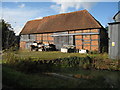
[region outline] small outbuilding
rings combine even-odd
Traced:
[[[115,22],[111,23],[109,23],[109,31],[108,29],[109,33],[109,57],[112,59],[120,59],[120,10],[113,18]]]
[[[77,48],[75,49],[85,49],[91,51],[100,51],[98,52],[106,51],[107,49],[107,39],[108,39],[106,30],[104,28],[87,10],[82,10],[80,11],[79,11],[67,13],[55,15],[44,17],[43,18],[43,19],[34,20],[28,21],[22,30],[20,34],[21,35],[20,46],[21,49],[29,49],[31,44],[35,41],[37,42],[41,42],[45,44],[53,44],[56,46],[57,50],[59,50],[65,45],[73,45]]]

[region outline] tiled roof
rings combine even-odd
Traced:
[[[68,13],[61,14],[49,16],[43,18],[43,19],[28,21],[25,26],[21,32],[21,34],[25,34],[40,33],[56,32],[63,31],[79,30],[82,29],[92,29],[103,28],[101,24],[86,10],[82,10],[80,11],[79,11]]]

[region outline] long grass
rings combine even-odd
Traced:
[[[84,57],[87,55],[76,53],[63,53],[58,51],[48,52],[35,52],[31,51],[25,52],[27,51],[21,51],[20,53],[19,51],[17,55],[16,53],[17,56],[22,57],[27,57],[38,58],[42,60],[52,60],[58,58],[70,57],[75,56]]]
[[[19,72],[11,68],[4,66],[3,69],[3,88],[62,88],[67,87],[65,88],[70,87],[68,88],[73,87],[75,87],[75,81],[69,80],[70,81],[62,80],[60,78],[56,78],[45,75],[39,74],[29,74],[29,75],[22,72]]]
[[[101,54],[88,54],[72,53],[63,53],[58,51],[50,52],[42,52],[26,51],[17,51],[15,52],[10,52],[4,53],[3,58],[3,63],[13,63],[17,61],[35,61],[46,60],[50,60],[63,59],[65,62],[64,58],[67,59],[71,59],[69,60],[73,61],[75,61],[73,60],[71,60],[72,58],[73,57],[84,58],[88,57],[91,58],[92,62],[92,66],[96,69],[101,69],[116,70],[120,70],[119,63],[117,60],[112,60],[108,58],[108,54],[107,53]],[[77,61],[76,59],[75,62],[76,61]]]
[[[70,68],[66,73],[62,74],[68,76],[69,74],[73,76],[73,78],[77,78],[75,80],[71,79],[64,79],[57,77],[41,74],[37,73],[38,74],[26,74],[22,72],[14,70],[14,69],[7,66],[3,66],[3,88],[120,88],[119,86],[120,80],[119,76],[120,74],[120,73],[114,72],[102,71],[104,72],[96,71],[84,71],[86,70],[75,71],[75,70],[71,72]]]
[[[45,52],[31,51],[18,51],[14,52],[10,52],[4,53],[4,56],[2,57],[7,57],[5,55],[9,53],[11,54],[15,54],[13,55],[20,58],[32,58],[37,60],[39,57],[39,60],[51,60],[60,58],[71,57],[75,57],[73,56],[80,57],[84,57],[88,56],[93,58],[96,57],[99,59],[107,59],[108,58],[108,54],[104,53],[105,54],[87,54],[73,53],[63,53],[59,51]]]
[[[99,73],[102,71],[97,71],[97,73],[92,69],[94,71],[88,70],[81,70],[76,67],[77,66],[81,65],[82,62],[84,67],[85,66],[89,67],[86,65],[90,65],[91,67],[91,63],[85,62],[91,60],[92,60],[92,67],[94,67],[94,69],[105,69],[109,70],[113,69],[114,70],[118,69],[117,65],[118,65],[117,61],[108,59],[108,55],[106,53],[104,54],[89,54],[71,53],[51,52],[42,52],[22,51],[17,51],[15,52],[7,52],[3,54],[3,83],[4,87],[11,87],[16,88],[20,87],[25,88],[49,88],[85,88],[109,87],[118,87],[119,85],[120,79],[117,74],[117,72],[116,72],[115,76],[113,71],[113,73],[109,73],[110,71],[108,73]],[[78,81],[69,80],[65,80],[58,78],[50,76],[49,76],[42,74],[47,71],[51,72],[52,69],[52,73],[53,72],[60,73],[60,74],[73,76],[73,77],[78,79]],[[58,66],[60,65],[60,68],[57,69],[55,64],[57,64],[58,63],[57,67]],[[60,60],[62,61],[59,65],[58,61]],[[105,77],[107,74],[108,75],[107,80]],[[39,73],[41,72],[41,69],[43,73]],[[56,70],[53,71],[53,68],[54,69]],[[92,75],[93,78],[91,78]],[[67,66],[68,68],[65,67]],[[109,74],[111,75],[110,77]],[[70,64],[70,68],[69,66]],[[90,78],[89,77],[90,74]],[[118,77],[118,81],[117,79]]]

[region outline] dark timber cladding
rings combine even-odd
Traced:
[[[82,49],[95,50],[99,50],[101,47],[99,42],[102,42],[101,35],[102,37],[102,38],[107,39],[105,35],[106,31],[105,31],[100,23],[86,10],[81,10],[83,11],[79,11],[68,13],[56,15],[51,16],[43,17],[43,19],[34,20],[30,21],[27,22],[20,34],[21,34],[21,47],[23,47],[25,48],[26,43],[32,43],[32,41],[36,41],[46,43],[50,43],[55,44],[58,49],[59,49],[64,45],[75,45],[77,49]],[[25,37],[29,39],[24,39],[22,38]],[[105,32],[101,34],[100,32]],[[29,36],[26,36],[27,34]]]

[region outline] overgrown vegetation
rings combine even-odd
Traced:
[[[31,59],[33,58],[29,58],[26,60],[22,60],[12,55],[6,62],[6,64],[7,64],[12,67],[17,68],[15,69],[22,71],[23,73],[23,71],[28,73],[41,72],[49,72],[60,71],[62,67],[63,68],[78,68],[76,69],[82,68],[87,69],[91,68],[91,64],[92,62],[90,58],[91,57],[77,57],[61,58],[53,60],[38,60],[36,61]]]
[[[87,54],[71,53],[51,52],[40,52],[20,51],[16,51],[14,52],[8,52],[4,53],[3,58],[3,85],[6,85],[3,87],[27,87],[31,88],[36,87],[56,88],[86,88],[84,87],[88,88],[107,87],[112,88],[117,87],[118,89],[119,85],[120,79],[117,75],[118,74],[119,75],[120,73],[117,71],[115,73],[115,69],[116,70],[120,70],[120,68],[117,60],[112,60],[108,59],[108,55],[106,53],[102,54]],[[56,73],[61,74],[74,79],[75,80],[71,79],[64,80],[63,78],[51,76],[52,75],[47,75],[44,73]],[[98,70],[103,70],[103,69],[108,71],[104,71],[101,73],[101,71],[95,71]],[[109,74],[113,76],[108,77],[104,76],[106,75],[110,76],[109,75]],[[115,74],[117,76],[114,76],[114,72]],[[114,70],[114,71],[110,71],[113,70]],[[112,79],[112,83],[111,81]],[[57,81],[57,85],[56,83]]]
[[[108,59],[108,57],[106,53],[102,54],[87,54],[71,53],[52,52],[37,52],[21,51],[23,52],[20,51],[16,52],[8,52],[4,54],[3,58],[3,62],[9,65],[14,66],[19,68],[23,68],[23,70],[28,69],[30,69],[32,73],[32,68],[37,71],[41,69],[41,71],[50,71],[48,70],[52,71],[54,69],[61,68],[65,68],[70,67],[77,68],[92,69],[96,69],[100,70],[104,69],[109,70],[120,70],[119,64],[118,60],[112,60]]]

